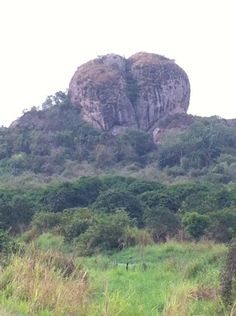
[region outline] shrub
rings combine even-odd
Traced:
[[[210,224],[210,220],[209,216],[205,215],[198,214],[197,212],[190,212],[192,213],[187,213],[183,216],[182,221],[183,224],[186,230],[189,234],[192,237],[197,240],[199,240],[204,234],[206,229]]]
[[[100,214],[96,216],[96,220],[84,233],[80,235],[78,239],[78,243],[79,249],[82,254],[89,255],[93,253],[105,250],[109,250],[118,249],[122,248],[125,233],[129,227],[133,225],[133,222],[128,215],[124,210],[118,210],[113,214]]]
[[[152,244],[154,243],[153,239],[149,231],[143,229],[139,229],[136,227],[126,227],[128,228],[124,231],[122,239],[123,241],[122,248],[125,247],[131,247],[136,245],[145,246]]]
[[[61,228],[64,236],[65,236],[66,241],[71,241],[76,238],[80,235],[84,233],[94,222],[95,221],[95,217],[93,213],[89,209],[83,208],[85,209],[77,209],[65,210],[63,214],[63,227]]]
[[[178,216],[169,210],[169,209],[162,207],[158,208],[147,208],[145,211],[145,222],[148,229],[150,230],[153,237],[154,241],[158,242],[159,241],[166,241],[168,237],[171,237],[175,235],[180,227],[180,222]]]
[[[129,131],[126,136],[123,136],[128,140],[135,151],[139,156],[144,155],[151,151],[153,148],[154,150],[154,144],[150,135],[150,134],[144,132],[139,130],[135,130],[133,131]]]
[[[62,222],[62,217],[60,213],[43,212],[40,212],[36,213],[31,223],[31,225],[35,232],[37,232],[37,234],[42,234],[40,233],[46,232],[52,229],[52,228],[59,227],[59,226]]]
[[[13,254],[19,249],[20,245],[16,242],[14,238],[9,235],[9,233],[0,229],[0,264],[3,266],[7,264],[10,257]]]
[[[10,236],[8,232],[1,230],[0,231],[0,253],[3,254],[9,254],[15,251],[17,247],[17,245],[13,237]]]
[[[115,212],[115,210],[123,208],[131,217],[137,219],[138,224],[141,225],[142,223],[142,215],[143,211],[141,202],[139,200],[136,196],[129,192],[121,190],[107,190],[109,191],[102,192],[99,196],[96,201],[93,205],[93,209],[96,211],[101,211],[109,213]]]
[[[236,236],[236,218],[235,207],[231,207],[233,208],[223,209],[222,210],[215,212],[209,213],[211,224],[209,228],[209,232],[212,238],[219,242],[228,242],[233,238]]]

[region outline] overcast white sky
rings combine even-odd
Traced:
[[[46,96],[67,88],[70,80],[77,67],[88,60],[107,53],[117,53],[127,57],[139,51],[145,51],[161,54],[173,59],[187,72],[191,85],[191,97],[189,113],[208,116],[217,115],[227,118],[236,117],[236,49],[235,45],[236,35],[236,0],[230,0],[53,0],[0,0],[0,87],[1,91],[0,100],[0,125],[7,125],[21,115],[23,109],[39,105],[45,100]]]

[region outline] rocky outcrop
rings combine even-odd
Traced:
[[[186,113],[189,104],[190,94],[190,87],[188,78],[185,72],[174,61],[159,55],[147,53],[138,53],[126,59],[118,55],[111,54],[99,57],[79,67],[75,73],[70,83],[69,90],[71,101],[74,105],[81,107],[81,112],[84,120],[96,127],[105,130],[110,130],[116,133],[125,128],[136,128],[155,133],[159,121],[169,114],[182,113]]]

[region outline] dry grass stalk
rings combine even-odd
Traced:
[[[0,286],[3,289],[10,285],[11,289],[10,290],[12,298],[21,301],[27,301],[30,306],[32,314],[43,309],[47,309],[51,311],[53,315],[82,315],[86,309],[89,290],[88,287],[87,276],[87,272],[78,269],[66,258],[62,259],[58,254],[44,254],[36,251],[31,255],[15,256],[10,264],[3,273],[0,280]]]
[[[216,301],[218,299],[218,295],[216,290],[215,289],[206,287],[202,285],[199,286],[195,288],[193,288],[183,287],[180,291],[173,293],[168,302],[164,311],[164,316],[186,316],[190,315],[189,306],[189,301],[194,300],[212,300]]]

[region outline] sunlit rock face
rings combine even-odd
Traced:
[[[117,133],[127,128],[137,128],[148,132],[155,133],[155,129],[158,128],[158,122],[166,116],[178,113],[186,113],[189,105],[190,93],[190,86],[187,74],[172,60],[162,56],[155,54],[141,52],[134,55],[127,59],[118,55],[112,54],[99,57],[84,64],[77,69],[69,85],[69,95],[73,104],[80,107],[83,119],[97,128],[110,131]]]

